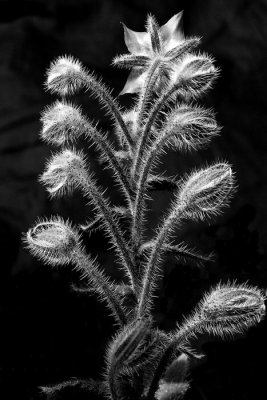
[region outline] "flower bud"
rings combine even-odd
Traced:
[[[191,217],[203,219],[206,216],[219,213],[222,206],[227,205],[234,188],[234,180],[233,173],[230,166],[226,163],[219,163],[192,173],[189,177],[185,178],[181,184],[181,187],[177,197],[178,201]]]
[[[186,97],[198,97],[202,93],[206,91],[212,84],[214,80],[218,75],[218,69],[213,65],[213,61],[208,55],[202,55],[188,54],[180,61],[180,63],[176,64],[171,77],[171,81],[180,86],[180,93]]]
[[[86,132],[87,121],[82,115],[78,107],[76,107],[68,103],[64,102],[57,101],[56,103],[46,109],[43,113],[41,119],[43,123],[43,127],[41,133],[41,138],[45,141],[52,144],[59,145],[59,146],[69,142],[73,142],[80,136]]]
[[[219,129],[215,119],[214,113],[210,110],[206,110],[199,107],[194,107],[184,104],[180,104],[171,111],[167,116],[165,130],[169,133],[174,135],[173,143],[178,149],[187,150],[198,149],[210,142],[210,141],[219,131]]]
[[[202,326],[202,330],[223,337],[228,336],[232,336],[236,334],[241,334],[261,321],[265,314],[265,305],[264,303],[265,297],[259,289],[245,285],[228,285],[219,285],[208,294],[204,298],[200,304],[196,315]]]
[[[189,361],[188,356],[184,353],[183,353],[178,357],[170,364],[165,373],[164,377],[164,381],[167,383],[177,383],[184,382],[186,378],[188,371],[189,365]]]
[[[160,383],[159,388],[155,394],[155,398],[158,400],[179,400],[183,398],[186,392],[189,388],[189,384],[187,382],[177,383],[167,383],[163,381],[164,382]]]
[[[30,229],[26,234],[25,241],[31,253],[41,260],[52,265],[59,265],[71,262],[74,251],[80,249],[80,236],[76,230],[71,226],[69,222],[64,222],[61,218],[55,217],[50,220],[46,220],[38,222],[35,227]]]
[[[51,196],[58,195],[62,195],[66,191],[71,191],[73,187],[78,186],[79,184],[79,178],[84,175],[85,169],[85,160],[84,156],[80,153],[75,152],[71,150],[64,150],[54,155],[48,163],[45,171],[40,178],[40,180],[46,187]]]
[[[76,60],[70,56],[64,56],[57,59],[52,63],[47,73],[46,87],[53,93],[56,93],[63,96],[70,94],[72,94],[78,90],[84,85],[85,76],[85,72],[80,62]]]

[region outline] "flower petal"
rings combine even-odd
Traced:
[[[151,53],[151,43],[149,35],[147,32],[137,32],[130,29],[123,23],[122,22],[124,29],[124,37],[125,43],[129,51],[134,54],[139,55],[141,54],[146,55]]]
[[[128,93],[135,93],[139,92],[144,83],[146,73],[142,67],[142,69],[138,68],[133,68],[130,73],[128,77],[127,81],[124,87],[120,93],[118,94],[121,95]]]
[[[167,23],[160,27],[160,31],[161,37],[163,42],[164,52],[170,51],[173,48],[180,44],[184,39],[184,35],[182,25],[182,21],[183,11],[182,11],[177,14],[174,15]]]

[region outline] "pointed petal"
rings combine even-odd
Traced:
[[[182,22],[183,11],[182,11],[177,14],[176,14],[164,25],[160,27],[160,32],[163,43],[164,50],[165,52],[169,51],[173,48],[180,44],[184,39],[184,35],[183,31]]]
[[[122,22],[124,29],[124,37],[125,43],[129,51],[134,54],[138,55],[143,54],[143,55],[150,54],[151,52],[151,45],[149,35],[147,32],[137,32],[130,29],[123,23]]]
[[[144,83],[146,74],[143,69],[137,68],[133,68],[130,73],[128,77],[127,81],[124,87],[120,93],[118,94],[121,95],[128,93],[135,93],[139,92],[141,88]]]

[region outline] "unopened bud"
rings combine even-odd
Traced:
[[[179,400],[183,398],[186,392],[189,388],[189,384],[187,382],[177,383],[167,383],[163,381],[163,383],[160,383],[159,388],[155,394],[155,398],[158,400]]]
[[[25,237],[25,241],[31,253],[41,260],[52,265],[59,265],[71,262],[74,251],[80,249],[80,236],[76,230],[71,226],[69,222],[64,222],[61,218],[55,217],[50,220],[39,221],[35,226],[28,231]]]
[[[213,64],[213,60],[209,56],[205,55],[201,55],[187,54],[180,62],[179,64],[175,64],[175,68],[172,74],[171,80],[177,85],[179,85],[181,94],[187,97],[196,97],[207,90],[212,84],[214,80],[218,75],[218,70]]]
[[[165,373],[164,377],[164,381],[167,383],[177,383],[184,382],[186,378],[188,372],[189,364],[188,356],[187,355],[183,353],[170,364]]]
[[[58,145],[62,145],[69,142],[73,142],[80,136],[86,132],[86,128],[87,122],[81,113],[78,107],[76,107],[71,104],[64,102],[57,101],[57,102],[48,108],[43,112],[41,120],[43,123],[43,127],[41,133],[41,138],[45,141],[52,144]]]
[[[84,85],[85,73],[84,69],[79,61],[70,56],[66,56],[64,57],[60,57],[53,62],[50,67],[47,73],[47,78],[46,85],[47,89],[60,95],[64,96],[70,94],[72,94],[78,90]]]
[[[204,169],[194,172],[182,182],[180,190],[178,194],[178,201],[188,212],[191,216],[202,219],[207,216],[219,213],[222,206],[227,205],[234,188],[234,179],[231,167],[226,163],[218,163]]]
[[[226,336],[232,336],[236,334],[241,334],[261,321],[265,314],[265,305],[264,303],[265,297],[259,289],[245,285],[237,285],[239,286],[229,285],[219,285],[208,294],[204,298],[200,305],[196,315],[199,319],[204,331],[223,337]]]
[[[84,156],[80,153],[75,152],[70,150],[65,150],[61,152],[54,155],[48,163],[45,171],[40,178],[40,180],[46,187],[51,196],[62,195],[66,191],[71,191],[75,186],[79,185],[79,178],[84,174],[85,168],[85,160]]]
[[[180,149],[187,150],[197,149],[207,144],[219,131],[219,129],[215,119],[214,113],[210,110],[206,110],[199,107],[194,107],[185,104],[181,104],[175,108],[168,116],[165,129],[167,133],[174,134],[173,143]]]

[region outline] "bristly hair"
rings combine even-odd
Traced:
[[[56,266],[71,264],[81,277],[82,285],[72,284],[77,293],[97,295],[100,301],[104,301],[118,328],[107,349],[102,381],[72,380],[43,388],[43,394],[52,399],[74,390],[81,390],[94,393],[112,400],[181,400],[189,388],[188,376],[192,361],[203,357],[192,347],[203,333],[224,339],[242,334],[262,320],[265,313],[265,296],[259,288],[231,283],[218,285],[203,297],[193,313],[171,332],[167,333],[157,327],[153,317],[153,307],[160,279],[164,272],[163,264],[169,255],[181,261],[203,267],[212,260],[212,254],[204,255],[196,248],[174,238],[176,230],[188,221],[208,220],[220,213],[224,206],[228,206],[236,187],[234,171],[227,161],[212,163],[183,176],[168,176],[161,167],[166,153],[169,149],[181,152],[199,151],[220,133],[214,110],[201,107],[196,103],[212,86],[219,73],[212,56],[196,51],[200,41],[199,37],[185,37],[182,27],[182,11],[161,26],[153,15],[148,15],[145,32],[136,32],[123,25],[125,43],[129,53],[114,57],[112,65],[130,70],[126,84],[119,95],[134,94],[132,103],[127,109],[123,108],[107,86],[77,60],[70,56],[58,57],[47,70],[45,88],[62,98],[45,109],[41,116],[42,128],[40,135],[43,141],[59,148],[48,162],[40,180],[52,197],[70,194],[77,188],[93,211],[77,228],[60,217],[39,220],[23,238],[30,252],[45,264]],[[82,243],[82,235],[93,235],[96,230],[101,230],[106,235],[115,254],[117,264],[123,275],[118,282],[110,276],[87,251]],[[74,146],[81,137],[96,147],[100,166],[104,171],[109,168],[119,193],[119,200],[115,205],[90,168],[90,162],[82,151],[77,151]],[[113,124],[112,132],[104,131],[84,113],[81,108],[65,99],[82,89],[96,100]],[[152,191],[169,190],[171,203],[152,235],[147,228],[148,214]]]

